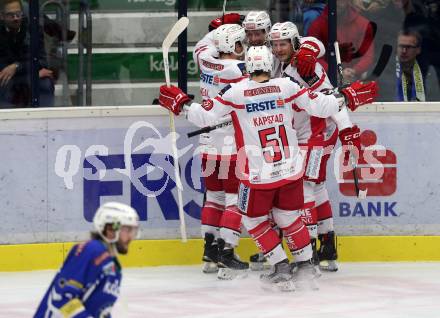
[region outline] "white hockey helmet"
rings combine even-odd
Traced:
[[[244,53],[245,49],[240,53],[235,52],[235,46],[236,42],[240,42],[242,44],[246,37],[245,30],[240,26],[236,24],[226,24],[222,25],[215,30],[213,35],[214,41],[215,46],[218,52],[229,53],[235,53],[236,55],[240,55]]]
[[[269,16],[267,12],[265,11],[250,11],[246,16],[242,24],[246,31],[247,30],[265,30],[267,34],[270,30],[271,26],[271,21]]]
[[[269,35],[269,39],[270,41],[279,40],[283,40],[287,39],[290,40],[295,50],[297,50],[298,49],[299,41],[300,36],[297,27],[294,23],[290,22],[284,22],[280,23],[275,23],[271,29]]]
[[[118,241],[119,237],[119,231],[121,226],[129,226],[137,228],[139,225],[139,217],[136,211],[131,207],[125,204],[117,202],[109,202],[100,206],[96,212],[93,221],[94,226],[96,230],[103,239],[109,243],[114,243]],[[110,240],[103,234],[106,224],[112,224],[114,229],[116,232],[116,237]]]
[[[249,74],[251,74],[257,71],[271,72],[273,64],[273,58],[271,50],[266,46],[251,46],[247,52],[246,57],[246,69]]]

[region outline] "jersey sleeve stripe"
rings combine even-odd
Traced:
[[[216,100],[224,105],[234,107],[232,108],[240,109],[244,109],[245,107],[246,106],[242,105],[235,104],[229,101],[227,101],[218,96],[214,98],[216,99],[214,100]]]
[[[327,74],[323,73],[320,79],[314,84],[309,88],[312,90],[314,90],[318,88],[324,81],[326,77],[326,75]]]
[[[241,76],[241,77],[230,79],[219,78],[219,82],[225,84],[236,83],[241,81],[246,78],[248,77],[245,76]]]
[[[296,98],[300,96],[306,92],[307,92],[307,88],[304,88],[302,89],[295,94],[285,99],[284,100],[285,103],[289,103],[290,102]]]
[[[207,45],[203,45],[201,46],[195,50],[195,53],[198,53],[200,50],[208,48],[207,47]]]
[[[199,56],[202,52],[207,50],[207,48],[204,48],[202,49],[198,52],[196,52],[196,55],[198,63],[199,65]],[[200,68],[200,67],[198,64],[199,68]]]

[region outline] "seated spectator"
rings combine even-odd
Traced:
[[[321,15],[326,5],[327,0],[304,0],[304,2],[302,6],[303,18],[303,33],[304,35],[308,35],[308,31],[313,21]]]
[[[28,30],[28,23],[23,14],[23,8],[20,0],[4,0],[0,9],[0,107],[4,108],[11,107],[28,107],[30,103],[30,38]],[[47,65],[43,37],[40,31],[40,50],[38,56],[39,70],[40,106],[53,106],[54,102],[54,87],[52,79],[53,75],[52,71],[46,68]]]
[[[337,38],[340,47],[341,59],[343,63],[343,74],[345,80],[351,82],[362,77],[363,73],[370,69],[372,65],[374,57],[374,32],[372,24],[366,18],[359,14],[352,4],[350,0],[337,0]],[[309,29],[308,35],[315,37],[322,41],[325,47],[328,47],[328,7],[326,7],[323,12],[311,25]],[[320,60],[321,64],[327,69],[328,63],[325,58]]]
[[[415,31],[405,30],[399,33],[397,41],[397,61],[396,65],[397,87],[397,92],[396,101],[425,101],[425,88],[424,78],[421,69],[417,60],[417,56],[421,53],[421,38],[419,33]]]

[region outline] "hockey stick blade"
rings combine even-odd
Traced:
[[[390,58],[393,50],[392,46],[388,44],[386,44],[382,46],[381,52],[376,65],[371,74],[367,77],[366,81],[374,80],[380,76],[384,70],[389,61]]]
[[[168,53],[172,45],[179,36],[187,27],[189,23],[189,19],[186,17],[181,17],[174,25],[167,35],[162,44],[162,48],[164,65],[164,69],[169,69]],[[165,72],[166,82],[167,86],[170,86],[170,79],[169,72]]]
[[[372,36],[371,40],[366,38],[366,34],[359,48],[356,52],[354,52],[352,57],[353,59],[362,57],[368,50],[373,42],[377,32],[377,24],[374,22],[370,21],[369,25],[371,26],[372,30]]]
[[[362,190],[360,189],[359,184],[359,180],[356,172],[357,166],[355,162],[353,164],[352,162],[353,168],[353,176],[355,189],[356,195],[358,199],[362,200],[366,199],[367,195],[368,189]]]

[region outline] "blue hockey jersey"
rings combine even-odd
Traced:
[[[111,310],[119,295],[120,284],[122,276],[121,273],[121,267],[116,257],[112,256],[102,241],[98,240],[91,240],[84,243],[75,245],[70,251],[62,267],[53,280],[43,299],[40,304],[34,317],[37,318],[51,318],[60,317],[83,318],[87,317],[106,318],[111,317]]]

